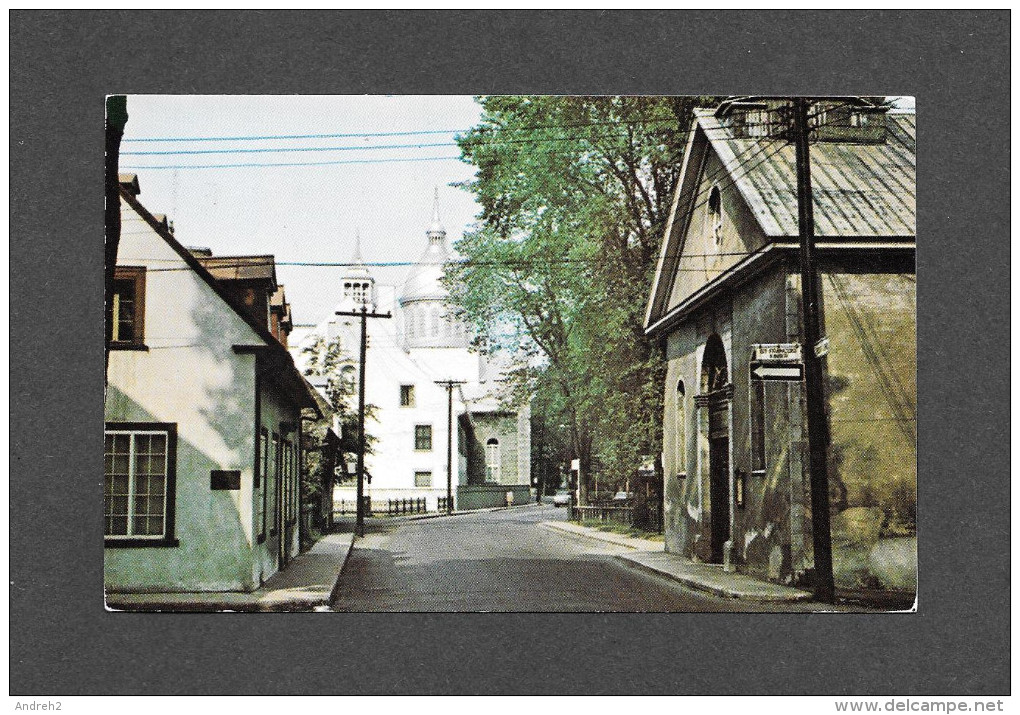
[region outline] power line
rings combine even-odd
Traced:
[[[454,129],[426,130],[417,130],[393,132],[329,133],[311,134],[230,136],[210,137],[159,137],[125,138],[122,142],[193,142],[216,141],[260,141],[306,139],[345,138],[360,138],[465,133],[479,129],[506,131],[508,127],[491,127],[483,124],[477,127]],[[611,126],[650,123],[677,123],[677,118],[656,118],[646,117],[628,120],[600,121],[534,125],[517,128],[508,128],[514,131],[530,131],[542,129],[573,128],[588,126]]]
[[[121,165],[120,169],[145,170],[169,170],[202,169],[247,168],[293,167],[308,166],[321,166],[355,164],[371,164],[401,162],[462,160],[462,156],[440,156],[438,157],[409,157],[357,160],[343,160],[319,162],[269,163],[210,164],[206,165],[161,165],[157,166],[137,165]]]

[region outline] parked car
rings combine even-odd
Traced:
[[[623,503],[631,501],[635,495],[631,492],[619,491],[614,494],[612,501],[615,503]]]
[[[552,502],[554,506],[569,506],[571,499],[571,491],[564,489],[560,489],[554,494]]]

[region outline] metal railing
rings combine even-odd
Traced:
[[[613,523],[634,527],[648,531],[662,533],[663,527],[661,500],[648,500],[635,504],[624,504],[604,503],[581,506],[571,503],[568,512],[568,519],[574,521],[593,521],[601,523]]]
[[[391,499],[387,500],[387,514],[392,515],[420,513],[426,512],[426,500],[423,498],[411,498],[409,499]]]
[[[346,500],[334,501],[333,506],[333,511],[334,515],[357,514],[357,499],[351,500]],[[363,500],[365,507],[365,515],[372,515],[372,504],[370,496],[364,496]]]

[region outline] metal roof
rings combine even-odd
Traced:
[[[915,114],[894,111],[887,114],[887,137],[884,143],[874,144],[820,141],[812,144],[810,152],[815,235],[819,237],[854,237],[859,236],[892,237],[914,236],[916,232],[916,183]],[[728,180],[735,184],[768,236],[797,236],[798,230],[795,147],[786,141],[757,138],[739,138],[709,109],[695,110],[696,120],[727,169]]]

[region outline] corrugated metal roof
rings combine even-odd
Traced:
[[[914,236],[916,232],[915,117],[914,113],[890,112],[887,116],[887,137],[885,143],[875,144],[819,141],[811,145],[812,190],[814,201],[815,234],[819,237],[890,236]],[[769,236],[798,236],[796,165],[794,145],[782,140],[736,137],[714,114],[713,110],[696,110],[697,120],[728,171],[730,177]]]

